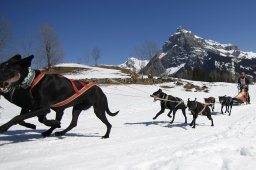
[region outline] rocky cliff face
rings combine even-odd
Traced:
[[[206,40],[200,37],[195,35],[191,32],[179,27],[175,33],[169,38],[167,42],[163,45],[162,50],[153,57],[143,70],[143,72],[147,74],[152,73],[155,75],[174,75],[180,72],[184,72],[192,68],[199,68],[203,70],[208,73],[215,70],[232,72],[234,74],[243,70],[248,74],[255,76],[254,70],[256,65],[256,53],[250,52],[246,52],[240,51],[238,47],[234,45],[230,44],[221,44],[217,42],[210,40]]]

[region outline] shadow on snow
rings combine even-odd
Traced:
[[[179,127],[184,129],[187,130],[186,126],[188,125],[185,123],[177,122],[173,122],[175,123],[170,124],[170,121],[147,121],[146,122],[142,122],[126,123],[123,124],[127,125],[138,125],[151,126],[153,125],[160,126],[168,128]]]
[[[53,138],[60,139],[64,139],[68,137],[102,137],[97,133],[86,134],[74,133],[68,133],[63,136],[58,137],[53,134],[50,136],[45,138],[40,134],[46,130],[10,130],[0,135],[0,147],[5,145],[17,143],[33,141],[42,139]],[[4,142],[5,141],[7,142]]]

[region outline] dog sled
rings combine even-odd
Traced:
[[[248,99],[249,95],[247,88],[243,88],[242,90],[237,96],[233,97],[233,105],[235,105],[248,104],[249,103]]]

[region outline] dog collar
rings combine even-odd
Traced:
[[[28,75],[26,76],[21,84],[21,85],[18,86],[25,89],[26,89],[31,86],[32,83],[35,77],[35,71],[30,68],[32,67],[29,67],[28,70]]]

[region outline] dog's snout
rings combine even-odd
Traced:
[[[4,88],[8,86],[9,86],[10,83],[8,82],[1,82],[0,85],[0,87]]]

